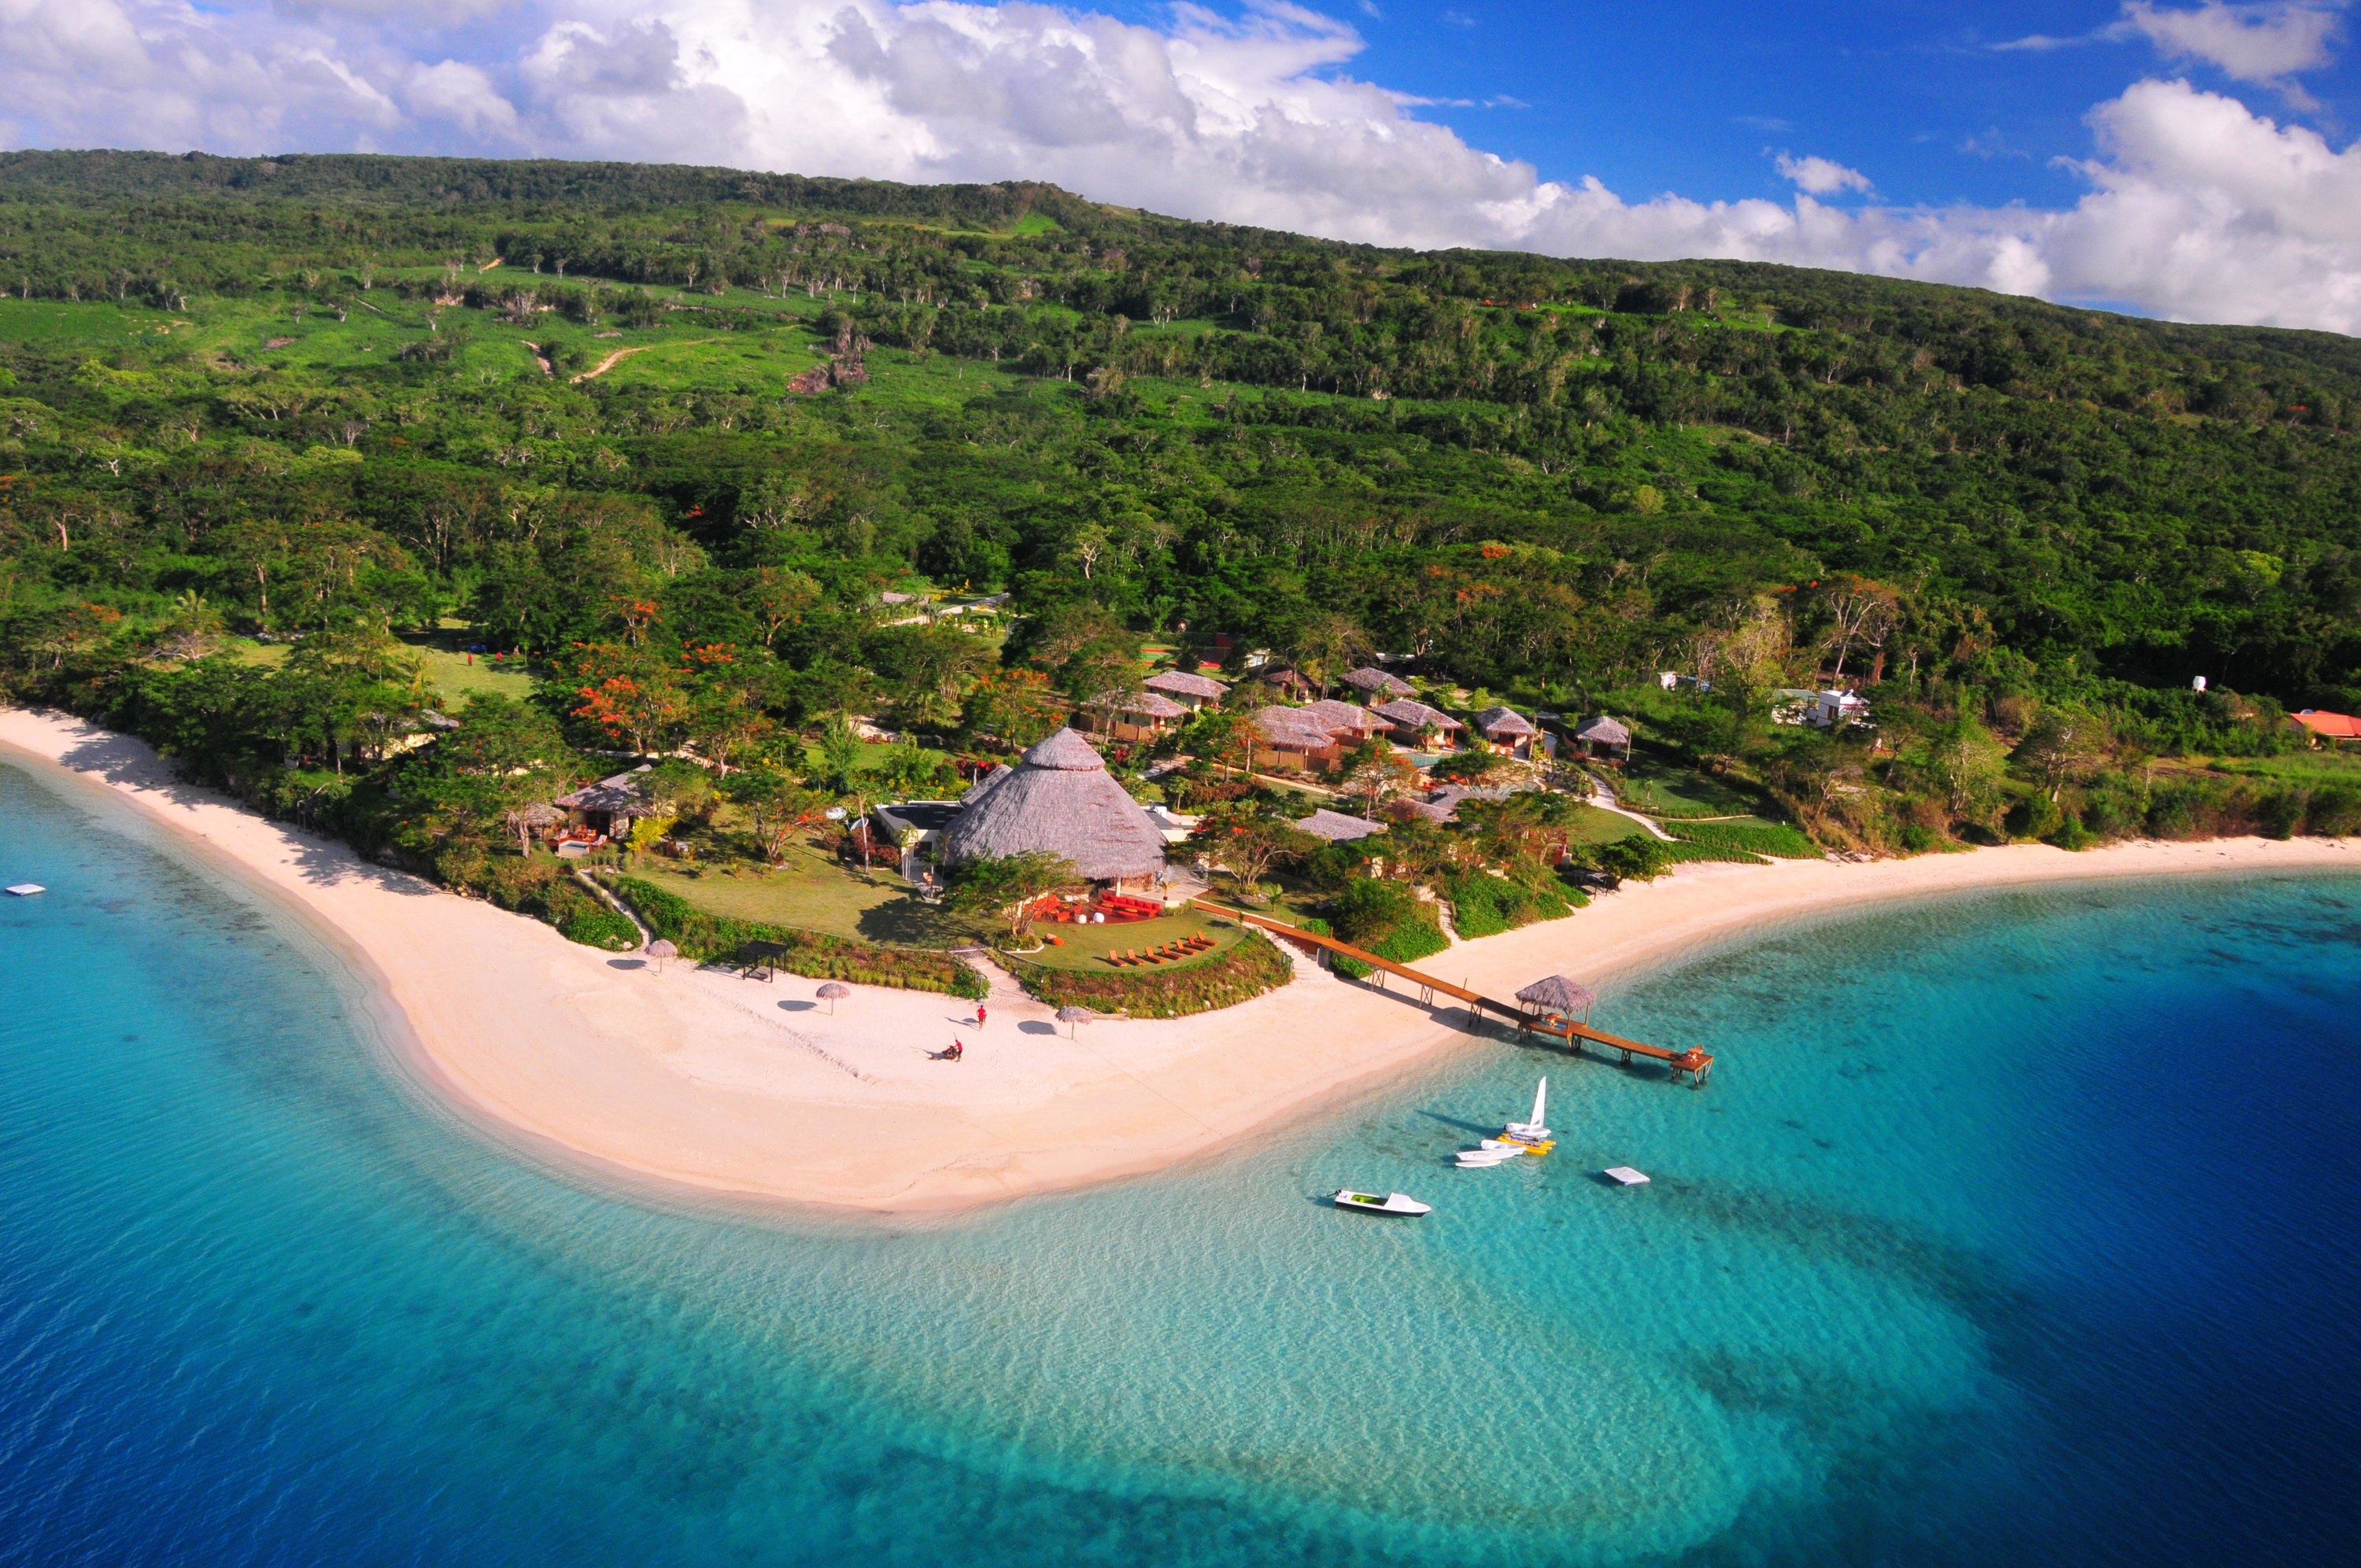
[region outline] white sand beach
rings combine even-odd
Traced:
[[[269,821],[177,780],[145,744],[58,714],[0,709],[0,754],[68,787],[103,788],[186,839],[203,857],[303,916],[378,985],[400,1019],[397,1046],[415,1072],[482,1123],[630,1175],[720,1192],[867,1212],[942,1212],[1166,1168],[1366,1091],[1410,1063],[1444,1050],[1496,1048],[1456,1011],[1432,1014],[1403,995],[1345,982],[1303,961],[1296,982],[1243,1007],[1170,1022],[1103,1020],[1068,1031],[999,975],[983,1031],[967,1025],[971,1005],[941,996],[860,986],[830,1013],[812,981],[783,974],[770,985],[676,963],[657,969],[568,942],[550,927],[362,861],[340,845]],[[1869,864],[1815,861],[1693,868],[1602,897],[1570,918],[1458,946],[1424,963],[1429,971],[1500,997],[1551,971],[1594,981],[1786,919],[1972,888],[2048,881],[2244,871],[2361,868],[2355,840],[2136,842],[2080,854],[2029,845]],[[1719,1051],[1721,1074],[1744,1066],[1729,1042],[1663,1042]],[[956,1035],[969,1046],[960,1064],[929,1059]]]

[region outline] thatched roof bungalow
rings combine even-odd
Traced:
[[[1354,742],[1371,735],[1386,733],[1391,727],[1389,722],[1367,708],[1332,699],[1323,699],[1295,710],[1306,720]]]
[[[1193,709],[1220,702],[1229,690],[1224,682],[1197,674],[1175,669],[1159,673],[1148,678],[1143,684],[1146,690],[1160,694]]]
[[[1594,751],[1603,748],[1621,747],[1629,758],[1633,738],[1632,732],[1629,727],[1615,718],[1606,716],[1595,716],[1582,721],[1574,730],[1575,739],[1587,751]]]
[[[1305,715],[1305,709],[1270,705],[1257,710],[1252,719],[1257,765],[1267,770],[1288,772],[1326,772],[1339,765],[1344,747],[1338,731]]]
[[[570,817],[617,839],[628,834],[634,819],[645,814],[650,803],[642,789],[642,776],[651,772],[651,764],[642,764],[638,768],[606,778],[555,799],[553,805],[567,812]]]
[[[1098,753],[1082,735],[1064,728],[1026,751],[1016,765],[997,770],[968,792],[962,809],[942,834],[938,854],[946,866],[982,857],[1005,857],[1037,851],[1058,855],[1071,862],[1084,878],[1121,889],[1151,887],[1165,865],[1163,835],[1146,812],[1107,772]]]
[[[1340,678],[1343,684],[1364,694],[1371,703],[1390,699],[1414,697],[1417,692],[1411,684],[1381,669],[1372,666],[1366,666],[1347,673]]]
[[[1354,841],[1387,831],[1385,825],[1368,819],[1319,807],[1294,825],[1301,830],[1332,843]]]
[[[1166,733],[1175,722],[1187,718],[1193,709],[1159,692],[1144,690],[1130,693],[1103,692],[1074,717],[1082,727],[1120,741],[1151,740]]]
[[[1443,711],[1420,701],[1403,698],[1378,705],[1368,711],[1391,724],[1394,739],[1400,743],[1415,746],[1428,745],[1427,735],[1431,730],[1435,743],[1455,750],[1466,729],[1462,723]]]

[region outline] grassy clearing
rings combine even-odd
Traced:
[[[480,694],[499,695],[521,700],[530,696],[535,683],[520,660],[505,660],[498,666],[483,656],[470,661],[466,654],[442,648],[412,644],[412,651],[420,659],[427,681],[448,698],[463,698]]]
[[[1603,844],[1646,833],[1646,828],[1629,817],[1594,806],[1585,806],[1578,808],[1570,828],[1571,841],[1579,844]]]
[[[1621,803],[1665,821],[1679,818],[1753,816],[1761,809],[1762,800],[1752,792],[1655,757],[1643,751],[1636,751],[1617,782],[1616,795]]]
[[[730,960],[751,943],[768,943],[785,951],[772,954],[776,966],[795,974],[982,999],[989,990],[980,971],[945,952],[879,945],[806,929],[713,915],[646,878],[623,875],[611,880],[615,892],[634,908],[658,936],[674,942],[683,957],[697,961]]]
[[[881,867],[869,876],[842,867],[815,850],[798,845],[780,869],[733,867],[730,872],[639,868],[634,874],[707,913],[730,919],[810,930],[863,941],[939,948],[971,944],[990,934],[991,927],[923,903],[895,873]]]

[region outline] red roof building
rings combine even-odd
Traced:
[[[2331,742],[2361,740],[2361,718],[2319,710],[2303,710],[2291,716],[2291,721],[2304,729],[2313,739]]]

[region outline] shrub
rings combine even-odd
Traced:
[[[881,947],[806,930],[721,916],[699,909],[677,895],[641,879],[617,875],[610,884],[658,936],[674,942],[683,957],[698,961],[732,958],[752,942],[775,943],[786,950],[775,959],[778,966],[798,975],[983,999],[989,991],[982,973],[950,954],[927,949]]]
[[[1402,883],[1363,877],[1355,878],[1328,905],[1330,921],[1338,938],[1397,963],[1408,963],[1446,949],[1449,945],[1433,914]],[[1367,965],[1337,954],[1331,962],[1336,972],[1362,979],[1372,971]]]
[[[1557,918],[1571,914],[1573,906],[1557,888],[1550,886],[1533,887],[1510,878],[1477,872],[1451,873],[1443,878],[1443,891],[1452,906],[1454,924],[1463,939],[1488,936],[1546,919]]]
[[[1940,847],[1942,840],[1939,835],[1923,824],[1912,822],[1904,825],[1899,835],[1899,843],[1904,850],[1912,853],[1923,853],[1931,851]]]
[[[2312,795],[2307,806],[2305,826],[2307,833],[2323,836],[2343,836],[2361,833],[2361,789],[2347,785],[2332,785],[2318,789]]]
[[[1009,966],[1027,992],[1052,1006],[1082,1005],[1097,1012],[1137,1017],[1170,1018],[1235,1005],[1288,982],[1294,972],[1286,955],[1258,933],[1249,931],[1240,942],[1212,959],[1169,970],[1126,970],[1105,973],[1055,969],[1016,960]]]
[[[559,928],[569,940],[609,951],[631,951],[639,946],[639,931],[627,917],[609,908],[590,905],[587,899],[582,909],[569,916]]]
[[[1819,859],[1824,851],[1807,835],[1793,826],[1763,822],[1687,822],[1667,819],[1664,829],[1682,842],[1739,851],[1746,855],[1790,859]]]

